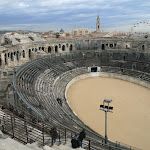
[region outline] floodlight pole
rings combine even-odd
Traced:
[[[105,143],[106,145],[108,140],[107,133],[107,112],[113,112],[110,110],[113,110],[113,107],[110,107],[109,104],[110,103],[113,101],[109,99],[104,99],[103,104],[104,105],[100,105],[100,110],[104,111],[105,113]],[[107,105],[106,106],[106,104],[107,104]]]
[[[108,137],[107,136],[107,110],[103,110],[105,111],[105,144],[107,144]]]

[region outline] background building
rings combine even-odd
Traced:
[[[74,30],[73,28],[72,34],[75,35],[88,35],[90,32],[91,31],[87,28],[75,28]]]

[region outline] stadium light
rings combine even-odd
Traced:
[[[105,144],[107,144],[108,137],[107,136],[107,112],[112,112],[113,108],[114,107],[108,105],[113,101],[110,99],[104,99],[103,104],[104,105],[100,105],[100,110],[104,111],[105,113]]]

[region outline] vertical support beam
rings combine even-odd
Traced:
[[[91,141],[89,139],[88,150],[91,150]]]
[[[60,137],[60,128],[59,131],[59,146],[61,144]]]
[[[26,134],[27,144],[29,140],[28,137],[28,128],[27,123],[25,118],[24,123],[26,131]]]
[[[4,122],[3,128],[3,132],[5,132],[5,116],[3,116],[3,124]]]
[[[66,142],[66,128],[65,130],[65,144]],[[71,137],[72,139],[72,134]]]
[[[43,141],[43,147],[45,145],[44,142],[44,122],[43,125],[42,129]]]
[[[12,134],[12,138],[14,138],[14,132],[13,119],[11,115],[11,122]]]
[[[108,140],[107,133],[107,110],[105,110],[105,144],[107,144],[107,138]]]

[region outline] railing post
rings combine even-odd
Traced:
[[[91,141],[89,140],[88,150],[91,150]]]
[[[53,139],[52,137],[51,146],[53,145]]]
[[[28,144],[28,129],[26,120],[24,118],[24,125],[26,129],[26,134],[27,142]]]
[[[60,141],[60,128],[59,131],[59,146],[61,142]]]
[[[66,142],[66,128],[65,130],[65,144]],[[72,137],[71,136],[71,138],[72,138]]]
[[[12,138],[14,138],[14,132],[13,119],[11,115],[11,121],[12,133]]]
[[[43,138],[43,147],[44,145],[44,122],[43,124],[42,130]]]
[[[71,140],[72,138],[72,132],[71,134]]]
[[[5,116],[3,116],[3,121],[4,123],[3,128],[3,132],[5,132]]]

